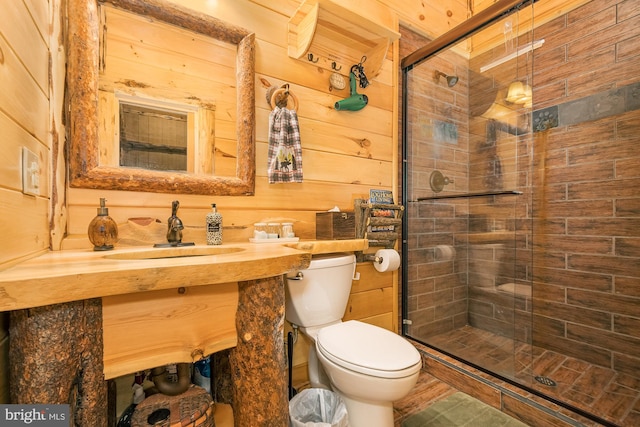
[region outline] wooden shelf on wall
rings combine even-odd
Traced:
[[[394,247],[396,242],[400,237],[404,210],[404,206],[395,204],[373,204],[357,198],[354,203],[355,211],[356,237],[367,239],[370,247],[383,247],[389,249]],[[376,216],[374,213],[375,210],[391,211],[391,216]],[[369,230],[377,228],[392,228],[392,230],[386,231],[371,231]]]
[[[401,36],[397,31],[397,19],[391,10],[373,1],[364,8],[357,9],[357,2],[351,1],[321,0],[305,0],[290,19],[288,27],[288,53],[290,57],[312,62],[319,67],[347,75],[352,65],[362,62],[369,79],[375,78],[379,73],[390,45]]]

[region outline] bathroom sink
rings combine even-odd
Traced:
[[[146,250],[116,253],[105,255],[105,258],[111,259],[132,260],[157,259],[186,257],[207,256],[229,254],[246,250],[244,248],[232,247],[192,247],[180,247],[158,248]]]

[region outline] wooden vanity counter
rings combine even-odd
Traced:
[[[88,249],[50,252],[23,262],[0,272],[0,311],[21,309],[93,298],[157,290],[206,285],[259,279],[281,275],[289,271],[308,267],[312,254],[348,251],[362,251],[368,247],[366,240],[303,241],[292,244],[266,243],[262,244],[246,243],[233,243],[217,246],[198,245],[189,247],[171,248],[176,251],[191,251],[195,248],[227,248],[238,251],[217,255],[172,257],[152,259],[135,259],[138,252],[164,251],[164,248],[136,247],[99,252]],[[121,255],[126,258],[127,254],[134,259],[116,259]]]
[[[364,251],[369,245],[365,239],[358,240],[304,241],[293,243],[233,243],[217,246],[200,245],[176,248],[129,247],[101,253],[90,250],[70,250],[47,253],[0,271],[0,311],[10,311],[10,371],[11,397],[14,403],[70,404],[74,425],[106,427],[110,412],[107,406],[107,379],[123,374],[170,363],[191,362],[202,356],[226,349],[227,370],[223,380],[233,411],[235,426],[285,426],[289,424],[284,339],[285,273],[308,267],[313,254]]]

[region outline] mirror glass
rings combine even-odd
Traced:
[[[211,16],[195,12],[177,5],[157,0],[108,0],[97,3],[84,0],[70,0],[69,15],[69,64],[67,73],[69,93],[69,162],[71,187],[213,195],[253,195],[255,185],[255,168],[254,35],[241,28],[229,25]]]

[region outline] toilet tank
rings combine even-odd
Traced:
[[[354,254],[328,254],[313,256],[308,269],[296,271],[288,274],[285,289],[285,317],[290,323],[307,328],[334,323],[342,319],[347,305],[356,266],[356,259]]]

